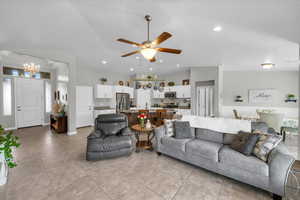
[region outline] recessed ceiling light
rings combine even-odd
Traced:
[[[140,59],[140,57],[138,56],[136,56],[136,59]]]
[[[130,68],[130,71],[134,71],[134,68]]]
[[[106,60],[102,60],[101,63],[105,65],[106,63],[107,65],[107,61]]]
[[[153,68],[149,68],[150,71],[153,71]]]
[[[181,67],[180,66],[180,64],[176,64],[177,68]]]
[[[158,61],[161,63],[163,63],[163,60],[161,59]]]
[[[213,29],[213,31],[218,32],[222,31],[222,27],[220,26],[215,26]]]

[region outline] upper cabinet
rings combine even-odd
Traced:
[[[97,84],[94,89],[94,92],[95,98],[113,98],[113,86],[107,85],[103,85]]]
[[[132,98],[134,97],[134,89],[130,87],[124,86],[114,86],[114,92],[117,93],[127,93],[131,96],[129,97]]]
[[[185,85],[187,86],[181,85],[183,86],[175,86],[176,88],[176,98],[191,98],[191,86],[189,85]]]
[[[163,99],[164,97],[164,92],[160,92],[159,90],[153,90],[152,97],[156,99]]]

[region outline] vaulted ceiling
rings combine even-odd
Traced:
[[[224,1],[218,0],[162,0],[158,1],[140,0],[47,0],[28,0],[24,1],[12,0],[0,0],[0,48],[29,54],[37,51],[41,55],[46,57],[50,51],[57,54],[75,56],[79,67],[116,72],[131,73],[129,69],[134,68],[136,72],[146,71],[152,68],[155,73],[164,73],[180,70],[184,67],[197,66],[214,66],[222,64],[226,70],[258,70],[261,63],[268,61],[274,62],[278,70],[294,70],[298,68],[300,33],[299,21],[300,17],[300,0],[228,0]],[[125,38],[138,42],[146,41],[146,26],[143,16],[149,13],[153,18],[150,37],[153,39],[165,31],[172,33],[173,37],[161,45],[165,47],[178,48],[183,50],[182,55],[172,55],[159,53],[159,58],[164,62],[149,63],[142,58],[138,60],[135,56],[120,58],[121,54],[135,50],[132,46],[116,42],[119,37]],[[217,25],[223,26],[222,32],[215,32],[211,30]],[[101,60],[106,60],[108,64],[102,65]]]

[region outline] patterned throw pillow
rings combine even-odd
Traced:
[[[254,148],[253,153],[256,157],[266,162],[267,162],[269,153],[282,141],[282,137],[278,135],[262,134],[261,135],[260,133],[259,138]]]
[[[174,126],[173,122],[176,120],[169,120],[165,119],[164,122],[165,129],[166,133],[166,136],[170,137],[174,136]]]

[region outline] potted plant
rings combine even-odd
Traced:
[[[297,102],[296,95],[292,94],[287,94],[285,102]]]
[[[147,118],[146,114],[142,113],[137,116],[137,117],[139,121],[141,127],[144,128],[145,126],[145,121]]]
[[[8,175],[8,168],[13,168],[17,166],[16,162],[13,160],[12,149],[20,146],[20,143],[18,143],[18,137],[15,136],[11,133],[13,132],[5,132],[1,125],[0,126],[0,185],[2,185],[6,184]]]
[[[105,77],[101,78],[100,80],[103,85],[107,82],[107,78],[103,78]]]

